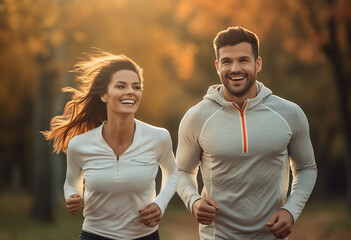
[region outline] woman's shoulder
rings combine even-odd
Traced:
[[[167,129],[160,127],[155,126],[141,121],[139,120],[135,120],[138,125],[139,125],[143,132],[156,136],[160,136],[167,137],[169,136],[169,133]]]
[[[74,137],[69,141],[68,146],[70,148],[75,148],[89,144],[91,142],[95,141],[96,137],[96,135],[98,132],[100,128],[100,126],[96,128],[95,128],[84,133],[78,135]]]

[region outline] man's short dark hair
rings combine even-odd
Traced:
[[[228,46],[232,46],[238,44],[242,42],[247,42],[251,44],[254,57],[257,59],[259,54],[259,41],[258,36],[254,33],[246,29],[239,26],[235,26],[237,27],[230,27],[225,30],[219,32],[215,38],[213,42],[216,56],[217,59],[219,59],[219,50],[221,47]]]

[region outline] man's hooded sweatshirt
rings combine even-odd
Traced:
[[[256,82],[258,93],[256,97],[246,100],[241,108],[234,103],[229,102],[224,99],[222,85],[211,86],[202,101],[190,109],[185,115],[180,124],[178,147],[176,157],[179,174],[179,181],[178,192],[187,207],[191,211],[194,202],[200,198],[196,180],[199,164],[204,185],[202,192],[202,197],[211,197],[217,202],[220,208],[216,213],[214,221],[208,226],[200,224],[200,236],[202,240],[206,239],[276,239],[267,229],[266,224],[276,210],[283,208],[288,210],[296,221],[302,210],[315,184],[317,171],[312,145],[310,140],[308,122],[302,110],[295,104],[276,96],[260,82]],[[287,198],[289,186],[289,172],[290,168],[293,176],[291,192]]]

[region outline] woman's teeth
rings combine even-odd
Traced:
[[[124,104],[135,104],[135,101],[133,100],[122,100],[121,103]]]

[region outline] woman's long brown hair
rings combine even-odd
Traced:
[[[88,60],[77,63],[73,71],[78,74],[76,80],[77,84],[77,88],[65,87],[61,91],[71,93],[71,99],[66,103],[63,114],[58,116],[53,117],[50,123],[50,130],[42,133],[47,140],[53,140],[53,144],[54,152],[58,153],[67,151],[68,142],[74,137],[78,135],[86,132],[101,125],[104,120],[107,120],[107,112],[105,103],[101,101],[100,96],[107,92],[107,87],[111,80],[113,74],[120,70],[130,70],[137,73],[141,84],[143,83],[143,70],[131,59],[123,55],[115,55],[105,52],[101,52],[98,54],[90,55]]]

